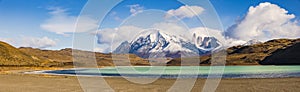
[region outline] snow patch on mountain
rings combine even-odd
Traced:
[[[261,41],[254,39],[252,40],[250,40],[244,44],[243,45],[243,46],[247,46],[257,44],[263,43]]]
[[[176,35],[158,30],[153,29],[153,30],[142,32],[129,43],[127,41],[122,43],[114,52],[115,53],[130,53],[135,54],[144,58],[154,57],[171,57],[173,58],[180,57],[180,54],[189,54],[184,56],[188,56],[199,56],[198,55],[207,53],[221,46],[219,41],[215,38],[195,33],[193,35],[192,41],[191,39],[187,39],[181,36]]]

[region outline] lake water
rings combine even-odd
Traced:
[[[43,71],[39,73],[51,74],[55,74],[85,76],[91,76],[112,77],[121,77],[119,76],[128,77],[135,77],[154,78],[158,78],[156,77],[163,78],[209,78],[220,78],[218,77],[227,78],[279,78],[296,77],[300,77],[300,66],[224,66],[216,66],[212,67],[208,66],[182,66],[184,67],[178,66],[146,66],[128,67],[122,66],[124,67],[108,67],[96,69],[87,68],[83,69],[73,69],[63,70],[47,71]]]

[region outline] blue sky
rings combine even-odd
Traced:
[[[50,21],[61,18],[69,18],[65,20],[72,20],[79,15],[87,0],[0,0],[0,40],[6,41],[18,47],[21,46],[29,46],[38,48],[49,49],[53,49],[72,48],[72,33],[66,32],[61,34],[56,31],[52,31],[55,29],[46,29],[50,27],[42,27],[42,25],[51,25],[55,24],[55,21]],[[225,29],[237,23],[235,21],[241,20],[247,13],[250,6],[257,6],[261,3],[265,2],[269,2],[275,4],[288,11],[289,14],[294,14],[295,18],[292,20],[299,20],[300,14],[300,0],[287,0],[289,1],[281,0],[210,0],[217,12]],[[121,3],[111,10],[110,15],[109,13],[101,25],[101,29],[106,29],[118,27],[124,19],[126,19],[132,15],[132,12],[130,12],[130,7],[133,5],[139,5],[134,9],[139,8],[143,11],[150,9],[154,9],[164,11],[168,11],[172,9],[177,9],[184,5],[174,0],[126,0]],[[186,18],[181,20],[186,22],[188,26],[192,28],[194,27],[201,26],[201,23],[196,23],[195,18]],[[51,13],[51,12],[62,10],[56,15]],[[105,45],[99,45],[99,48],[105,48]],[[21,39],[26,39],[32,41],[25,41]],[[147,22],[147,17],[141,17],[144,18]],[[50,41],[51,42],[44,43],[42,42]],[[94,10],[97,12],[97,9]]]

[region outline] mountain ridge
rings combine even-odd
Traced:
[[[46,61],[41,60],[34,56],[29,55],[19,50],[11,45],[4,42],[0,41],[0,65],[3,66],[37,66],[41,65]]]
[[[285,65],[289,64],[300,65],[299,59],[297,58],[299,54],[300,43],[300,39],[275,39],[262,43],[244,46],[242,45],[238,46],[234,46],[227,49],[228,57],[227,55],[226,65]],[[73,67],[73,58],[72,53],[73,49],[69,48],[58,50],[43,50],[34,48],[26,47],[16,48],[4,42],[0,42],[0,66],[20,66],[53,67]],[[120,65],[128,66],[133,65],[137,66],[144,65],[148,66],[156,62],[150,61],[146,59],[141,58],[133,54],[117,54],[107,53],[107,54],[95,52],[83,51],[78,51],[82,53],[78,59],[90,58],[94,56],[88,56],[84,53],[95,53],[96,61],[99,66],[116,66],[115,61]],[[191,62],[191,64],[185,63],[188,67],[190,65],[195,66],[195,61],[201,61],[198,65],[210,65],[211,56],[209,54],[205,55],[200,56],[202,57],[195,56],[180,58],[168,59],[166,64],[169,66],[174,66],[181,65],[181,59],[184,59],[185,62]],[[281,63],[284,62],[289,62],[287,61],[282,61],[286,58],[296,58],[293,62],[289,63]],[[124,59],[130,60],[130,63],[126,63]],[[125,58],[117,58],[119,57],[127,57]],[[280,61],[273,62],[278,59]]]
[[[199,37],[195,35],[194,36],[193,41],[184,38],[178,35],[170,34],[168,34],[162,31],[158,30],[153,30],[151,31],[143,32],[129,43],[130,42],[126,41],[122,43],[112,52],[117,54],[120,53],[126,53],[135,54],[143,58],[162,58],[160,57],[176,58],[181,56],[180,53],[183,54],[187,54],[183,56],[197,56],[202,54],[206,54],[208,52],[213,50],[220,46],[220,44],[216,38],[212,37]],[[191,43],[194,41],[196,44]]]

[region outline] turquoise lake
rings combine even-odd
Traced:
[[[121,67],[108,67],[96,69],[97,68],[88,68],[74,69],[62,70],[48,71],[44,71],[41,73],[52,74],[74,75],[85,76],[92,76],[113,77],[132,77],[155,78],[194,78],[229,78],[281,78],[296,77],[300,77],[300,66],[211,66],[176,66],[137,66],[133,67],[123,66]]]

